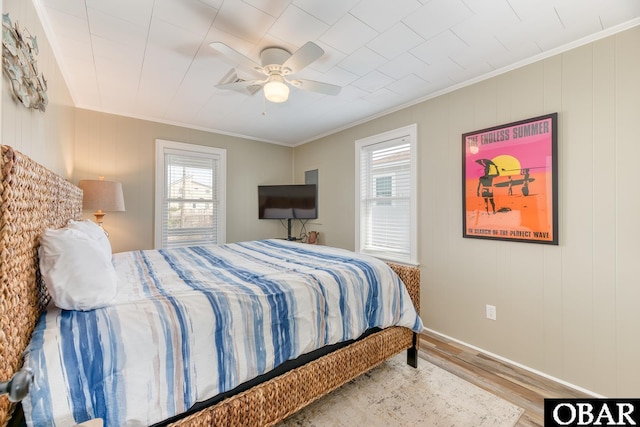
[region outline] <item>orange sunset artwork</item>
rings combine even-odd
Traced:
[[[557,238],[554,223],[555,212],[554,207],[554,146],[552,138],[552,124],[551,117],[534,122],[518,123],[497,129],[490,129],[471,134],[462,135],[465,147],[464,182],[464,236],[547,243],[557,243]]]

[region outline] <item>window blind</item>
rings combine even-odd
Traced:
[[[404,137],[388,141],[362,146],[360,150],[360,192],[359,196],[360,226],[360,251],[384,258],[400,260],[409,260],[411,256],[411,200],[412,194],[411,181],[411,145],[408,138]]]
[[[200,152],[178,149],[162,146],[160,155],[163,176],[157,178],[162,180],[161,200],[158,206],[160,211],[160,236],[155,246],[165,248],[216,243],[224,243],[224,212],[224,202],[222,197],[224,193],[221,170],[223,158],[206,147]]]

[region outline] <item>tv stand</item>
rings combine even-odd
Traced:
[[[287,240],[292,241],[296,240],[296,237],[292,237],[291,233],[292,231],[292,218],[288,218],[290,219],[287,219]]]

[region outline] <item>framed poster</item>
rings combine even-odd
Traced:
[[[463,237],[548,244],[558,245],[557,144],[557,112],[542,116],[463,134],[462,138],[463,150],[462,178],[463,186]]]

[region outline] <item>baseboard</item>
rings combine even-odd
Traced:
[[[425,327],[425,331],[426,331],[465,346],[501,361],[517,367],[565,386],[597,398],[605,398],[605,396],[599,394],[584,388],[568,382],[532,368],[517,362],[511,360],[478,347],[447,335]]]

